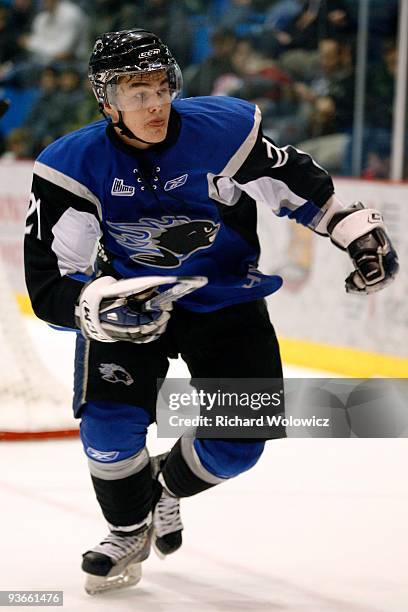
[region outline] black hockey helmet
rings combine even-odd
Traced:
[[[106,33],[97,38],[90,58],[88,74],[94,94],[101,108],[104,103],[109,103],[108,96],[108,84],[113,85],[121,76],[165,70],[167,75],[172,100],[180,95],[182,87],[182,76],[180,68],[168,48],[156,34],[142,29],[133,29]]]

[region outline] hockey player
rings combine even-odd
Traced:
[[[181,71],[166,45],[152,33],[137,29],[103,34],[96,41],[89,65],[90,81],[104,119],[65,136],[48,146],[35,162],[25,242],[26,280],[35,314],[55,326],[78,329],[75,364],[74,413],[81,421],[80,432],[96,496],[109,526],[109,536],[83,556],[87,592],[94,593],[136,583],[140,578],[140,564],[149,554],[151,540],[162,555],[173,552],[182,544],[179,499],[209,489],[253,467],[263,451],[264,441],[180,438],[167,455],[150,460],[145,443],[147,428],[155,419],[156,381],[166,377],[169,356],[182,355],[193,378],[282,378],[278,344],[263,298],[279,289],[283,279],[262,274],[257,268],[259,245],[256,233],[256,201],[262,200],[279,216],[287,216],[325,236],[350,255],[355,269],[346,280],[346,291],[363,294],[379,290],[392,280],[398,269],[397,258],[389,240],[380,214],[359,204],[345,208],[335,196],[331,177],[310,156],[290,146],[279,148],[262,132],[260,109],[244,101],[226,97],[179,99],[182,87]],[[277,429],[275,437],[283,437],[285,432]]]

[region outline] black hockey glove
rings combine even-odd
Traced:
[[[365,208],[362,203],[356,202],[352,206],[334,214],[328,225],[328,233],[333,243],[342,250],[346,250],[351,258],[355,269],[347,278],[345,282],[347,292],[361,294],[369,294],[380,290],[393,281],[399,269],[398,257],[386,233],[381,213],[374,209]]]

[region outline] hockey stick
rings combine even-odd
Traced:
[[[201,276],[193,276],[187,277],[177,277],[176,284],[163,292],[146,301],[143,305],[143,310],[148,311],[159,309],[161,305],[170,301],[175,301],[196,290],[204,286],[208,283],[208,278]]]
[[[205,285],[209,281],[204,277],[179,277],[175,276],[159,277],[142,277],[117,280],[110,276],[102,276],[85,285],[79,297],[79,303],[75,310],[78,325],[85,337],[104,342],[116,342],[118,337],[113,336],[104,329],[102,325],[111,323],[115,325],[118,320],[118,308],[122,317],[129,317],[129,311],[122,312],[123,306],[139,315],[143,312],[157,310],[166,311],[171,310],[171,303],[185,295]],[[156,291],[159,285],[174,285],[162,293],[152,296],[146,302],[142,301],[151,294],[151,290]],[[141,329],[142,325],[135,326]],[[164,312],[160,315],[168,314]]]

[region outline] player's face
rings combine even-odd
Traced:
[[[142,74],[122,77],[116,87],[114,98],[109,106],[105,106],[105,110],[111,115],[114,122],[119,120],[118,110],[122,111],[123,120],[128,128],[139,138],[150,143],[159,143],[165,139],[167,131],[171,107],[171,94],[165,70],[148,74]],[[136,141],[132,141],[133,146],[141,146]]]

